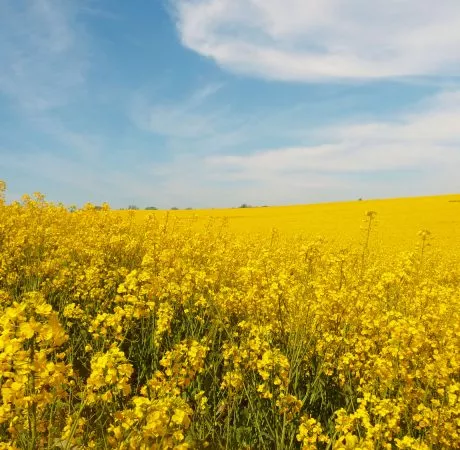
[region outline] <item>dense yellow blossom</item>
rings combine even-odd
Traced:
[[[127,362],[125,355],[117,346],[113,345],[106,353],[98,353],[93,356],[91,360],[91,372],[86,384],[87,388],[86,403],[94,403],[100,400],[107,402],[112,401],[116,395],[127,396],[131,391],[130,378],[133,372],[133,368],[131,364]]]
[[[49,203],[38,193],[11,204],[5,204],[4,183],[0,186],[0,448],[17,449],[59,448],[178,449],[194,448],[269,449],[460,449],[460,198],[456,196],[274,208],[148,214],[111,211],[107,204],[100,209],[88,204],[77,210]]]

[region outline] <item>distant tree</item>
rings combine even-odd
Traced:
[[[239,208],[250,208],[251,206],[245,203],[241,204]]]
[[[191,207],[187,207],[186,210],[193,210],[193,208]]]
[[[144,209],[146,210],[158,210],[158,208],[154,206],[149,206]]]
[[[172,207],[171,210],[177,210],[180,208],[176,207]]]
[[[127,209],[130,210],[139,210],[139,207],[135,205],[129,205]]]

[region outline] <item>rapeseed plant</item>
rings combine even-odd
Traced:
[[[21,201],[6,205],[4,182],[0,187],[0,449],[76,449],[91,448],[146,449],[156,448],[353,449],[431,449],[460,448],[460,247],[455,247],[455,220],[442,238],[421,224],[419,235],[385,245],[393,223],[387,209],[361,203],[356,225],[364,214],[365,223],[359,239],[344,239],[353,233],[335,224],[336,239],[276,230],[266,234],[236,233],[216,218],[205,225],[173,215],[153,214],[141,221],[134,213],[124,214],[90,205],[73,210],[47,202],[41,194],[26,196]],[[452,246],[446,245],[448,232],[452,232]],[[264,208],[261,217],[272,209]]]

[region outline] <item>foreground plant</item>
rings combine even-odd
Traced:
[[[90,205],[70,212],[64,206],[47,203],[40,193],[9,205],[4,202],[4,186],[0,183],[0,448],[45,449],[115,448],[124,449],[176,448],[339,449],[429,449],[460,448],[460,289],[459,249],[453,247],[437,257],[432,235],[425,229],[396,256],[373,246],[376,212],[367,213],[361,242],[340,245],[274,233],[264,238],[231,234],[218,222],[201,229],[168,216],[164,222],[153,215],[143,222],[104,207],[100,211]]]

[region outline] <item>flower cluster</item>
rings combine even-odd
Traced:
[[[251,210],[253,223],[280,222],[287,210],[302,220],[303,228],[259,234],[249,230],[233,233],[227,222],[198,215],[113,211],[106,205],[98,209],[89,203],[79,210],[49,203],[38,193],[7,205],[4,182],[0,184],[0,448],[19,449],[61,448],[176,449],[194,448],[419,449],[460,448],[460,247],[452,213],[457,204],[439,205],[440,221],[435,231],[429,229],[420,208],[404,215],[404,223],[396,218],[399,202],[377,205],[387,212],[364,211],[366,202],[340,207],[342,216],[330,221],[332,209],[322,208],[308,215],[300,208]],[[364,212],[364,225],[359,231],[359,222]],[[315,236],[321,230],[329,239]]]

